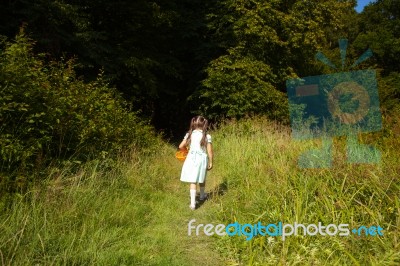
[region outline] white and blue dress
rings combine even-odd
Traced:
[[[193,130],[192,132],[189,152],[183,165],[180,180],[184,182],[197,183],[203,183],[206,177],[208,162],[208,158],[206,148],[202,147],[200,143],[203,136],[203,130]],[[207,133],[206,138],[207,143],[211,143],[211,136]],[[188,136],[188,132],[183,139],[187,140]]]

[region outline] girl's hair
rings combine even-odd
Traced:
[[[196,116],[192,118],[189,129],[187,142],[187,146],[190,146],[191,139],[191,135],[193,130],[201,128],[203,132],[203,136],[200,143],[201,147],[206,147],[207,143],[206,142],[206,133],[208,126],[208,121],[202,116]]]

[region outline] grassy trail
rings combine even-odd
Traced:
[[[349,164],[346,160],[344,140],[340,139],[335,140],[334,163],[331,169],[298,169],[297,160],[301,152],[318,146],[318,142],[292,142],[287,131],[263,120],[251,121],[229,124],[213,133],[215,159],[214,166],[207,178],[206,190],[211,193],[211,198],[193,212],[189,207],[189,186],[179,180],[182,163],[174,158],[175,147],[162,143],[156,152],[144,155],[134,152],[125,158],[109,164],[106,160],[88,163],[73,170],[63,167],[51,169],[45,181],[25,195],[15,195],[14,204],[0,214],[0,265],[254,265],[399,265],[400,261],[400,202],[398,197],[400,189],[400,158],[397,150],[388,146],[400,147],[399,139],[373,138],[372,144],[377,144],[383,155],[381,165]],[[256,236],[247,242],[244,236],[224,237],[208,237],[202,233],[198,236],[188,236],[188,222],[196,218],[196,223],[228,224],[234,222],[255,224],[260,221],[264,224],[277,222],[315,224],[349,224],[350,228],[381,225],[384,230],[383,237],[359,236],[294,236],[282,241],[282,237],[264,237]],[[366,142],[369,136],[362,136]]]
[[[152,195],[156,200],[153,201],[152,221],[148,224],[141,237],[143,252],[155,252],[149,257],[151,263],[162,265],[221,265],[222,261],[213,243],[213,239],[202,234],[198,236],[188,236],[188,231],[187,227],[188,223],[191,219],[196,219],[196,223],[209,223],[215,220],[214,215],[218,208],[218,204],[212,200],[207,201],[196,210],[192,211],[189,207],[189,185],[179,181],[181,163],[169,162],[169,167],[174,168],[175,175],[169,177],[171,179],[168,185],[168,189],[169,193],[159,192]],[[218,186],[218,180],[210,173],[208,177],[208,182],[205,190],[209,191]]]
[[[8,210],[3,209],[0,215],[0,265],[181,265],[221,265],[221,259],[213,244],[214,238],[203,236],[187,236],[187,225],[189,220],[195,219],[199,222],[213,222],[218,206],[214,200],[207,201],[198,210],[192,211],[189,207],[189,196],[188,185],[180,182],[179,177],[182,164],[173,157],[175,149],[169,145],[163,145],[159,153],[142,158],[136,157],[129,161],[123,160],[116,166],[108,169],[100,162],[84,166],[77,174],[64,169],[54,170],[45,183],[34,189],[24,196],[17,196],[14,205]],[[210,175],[207,190],[217,185],[219,181]]]

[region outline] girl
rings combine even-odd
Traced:
[[[195,199],[196,193],[196,183],[200,183],[200,201],[206,200],[206,196],[204,192],[205,186],[206,170],[210,170],[213,166],[213,153],[210,135],[206,133],[208,122],[203,116],[195,116],[191,121],[189,131],[185,136],[182,142],[180,143],[179,148],[182,149],[186,147],[190,148],[182,169],[180,180],[184,182],[190,182],[190,196],[191,200],[190,207],[194,211],[196,207]]]

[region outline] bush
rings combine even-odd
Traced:
[[[284,94],[276,90],[271,82],[275,77],[271,70],[270,66],[260,61],[256,61],[249,58],[237,58],[231,56],[223,56],[211,62],[207,70],[207,78],[202,82],[202,86],[198,92],[190,100],[201,99],[202,103],[199,110],[211,119],[220,120],[224,118],[241,118],[249,115],[264,114],[271,118],[283,120],[287,119],[287,102]]]
[[[64,159],[84,160],[116,153],[124,149],[150,147],[156,138],[152,132],[151,127],[139,119],[136,113],[131,112],[129,106],[104,80],[101,73],[95,81],[85,82],[77,77],[74,70],[75,64],[74,60],[54,62],[46,62],[44,55],[34,55],[32,50],[34,43],[21,31],[12,42],[3,42],[4,49],[0,51],[0,155],[1,161],[0,172],[10,172],[16,170],[24,172],[42,165],[55,158]]]

